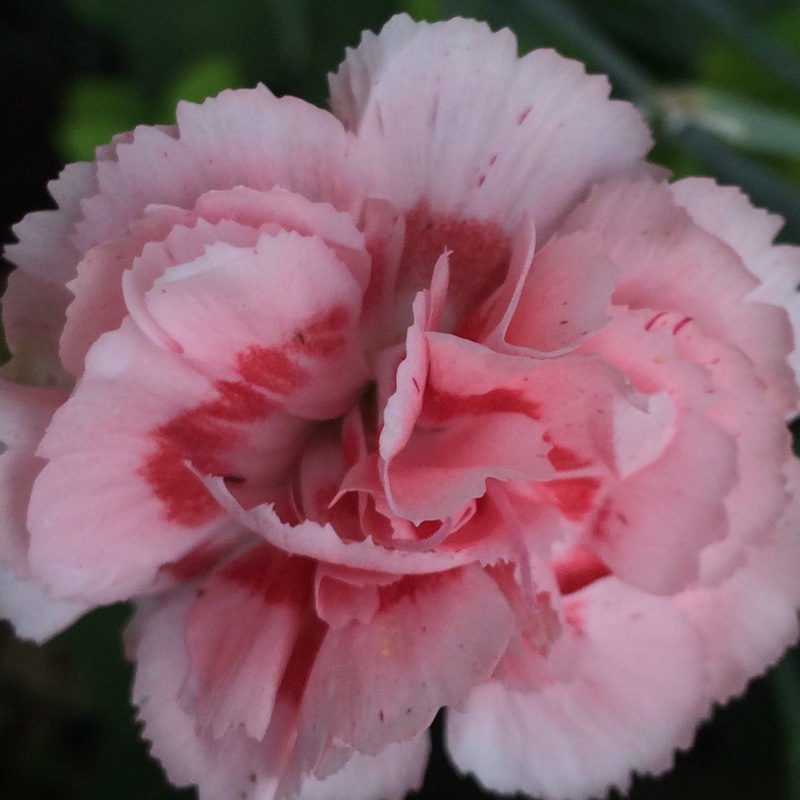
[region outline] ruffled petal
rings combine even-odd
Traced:
[[[357,136],[357,160],[368,165],[368,194],[387,198],[404,210],[426,200],[434,213],[497,221],[510,233],[527,210],[546,241],[555,222],[586,189],[603,177],[633,168],[652,145],[647,127],[630,104],[609,100],[606,78],[586,76],[581,65],[543,49],[518,59],[516,38],[507,29],[493,34],[486,25],[461,18],[438,24],[415,23],[402,14],[389,21],[379,35],[365,33],[358,48],[349,51],[339,71],[330,78],[332,109]]]
[[[596,252],[590,239],[579,234],[553,239],[536,254],[505,332],[505,341],[510,344],[542,352],[559,353],[572,349],[587,337],[604,326],[609,320],[608,310],[616,282],[616,270],[611,262]]]
[[[288,666],[311,601],[314,564],[308,560],[289,557],[266,545],[259,545],[218,568],[203,585],[202,593],[194,603],[187,619],[186,642],[192,668],[192,690],[198,733],[218,739],[228,731],[241,726],[252,739],[263,740],[269,726],[276,698]]]
[[[622,481],[602,504],[593,525],[589,545],[620,579],[645,590],[660,594],[671,594],[687,586],[700,577],[700,551],[708,545],[723,538],[729,530],[724,500],[737,481],[735,442],[717,424],[701,417],[687,414],[675,422],[675,433],[659,458]]]
[[[479,346],[445,334],[430,334],[426,342],[430,363],[426,384],[402,385],[398,372],[398,391],[413,391],[412,385],[422,400],[415,428],[402,448],[385,446],[384,436],[394,431],[385,427],[381,437],[381,454],[386,462],[385,487],[394,512],[416,523],[431,519],[440,520],[455,516],[471,500],[484,494],[487,478],[547,480],[554,472],[547,455],[551,447],[544,439],[545,428],[541,421],[541,406],[533,397],[537,364],[528,359],[499,355]]]
[[[183,644],[186,624],[190,609],[195,602],[195,592],[191,590],[140,603],[136,615],[126,634],[129,655],[135,659],[136,669],[133,696],[143,728],[143,734],[152,744],[152,752],[161,762],[171,782],[177,786],[197,784],[201,800],[218,800],[222,797],[234,797],[246,800],[275,800],[284,796],[278,790],[281,775],[268,770],[267,743],[249,738],[242,728],[232,729],[217,738],[198,732],[192,707],[178,700],[185,697],[185,685],[190,673],[189,657]],[[299,793],[291,796],[300,800],[372,800],[376,797],[399,800],[421,784],[429,749],[429,736],[425,733],[407,742],[393,743],[376,757],[354,753],[342,768],[322,781],[310,774],[301,780]]]
[[[400,575],[418,575],[441,572],[473,562],[476,558],[468,549],[458,552],[411,552],[378,546],[370,539],[353,541],[343,540],[332,524],[322,524],[309,520],[293,524],[283,522],[273,505],[268,503],[245,509],[230,492],[223,479],[204,477],[202,482],[229,514],[243,526],[258,533],[268,542],[287,553],[301,555],[351,568],[383,572]]]
[[[22,270],[16,270],[9,276],[6,290],[3,296],[2,315],[7,344],[13,355],[11,361],[2,367],[2,375],[14,381],[42,386],[70,387],[75,380],[62,367],[59,357],[59,337],[64,324],[66,309],[70,300],[70,293],[66,288],[30,275]]]
[[[137,664],[131,699],[138,709],[138,718],[143,724],[143,736],[151,742],[152,753],[161,763],[170,781],[176,786],[198,785],[200,800],[218,800],[222,797],[256,798],[255,788],[260,774],[261,744],[247,736],[242,729],[231,730],[217,739],[198,733],[193,709],[178,702],[190,671],[189,657],[184,643],[186,619],[195,597],[195,590],[191,589],[140,603],[135,616],[126,633],[127,653]]]
[[[426,729],[441,706],[461,706],[473,688],[488,679],[515,631],[515,620],[501,589],[483,569],[473,566],[431,576],[407,578],[381,589],[381,608],[368,624],[355,621],[327,633],[309,678],[298,723],[298,747],[308,759],[320,758],[330,744],[346,745],[368,754],[378,754],[391,743],[410,740]],[[307,765],[316,770],[316,761]]]
[[[42,461],[33,457],[57,407],[67,398],[66,392],[22,386],[0,379],[0,488],[0,517],[2,524],[0,539],[0,558],[24,577],[27,573],[27,556],[29,541],[26,519],[32,485],[43,465]]]
[[[0,564],[0,618],[11,620],[18,636],[40,642],[45,641],[70,625],[91,608],[90,604],[58,599],[53,596],[37,581],[19,578],[7,565]]]
[[[262,233],[253,249],[219,243],[208,246],[204,254],[192,262],[169,269],[145,295],[145,304],[155,323],[179,348],[183,357],[212,376],[230,380],[242,380],[267,393],[278,404],[295,415],[321,419],[333,418],[347,411],[367,377],[358,331],[361,290],[347,269],[321,239],[281,231],[274,235]]]
[[[788,357],[789,364],[793,368],[796,379],[800,379],[800,296],[797,289],[800,279],[800,247],[785,245],[776,245],[772,242],[783,222],[780,217],[752,206],[746,196],[737,187],[720,187],[711,179],[691,178],[677,182],[669,187],[677,203],[687,210],[695,223],[733,248],[747,269],[762,282],[748,297],[748,301],[769,303],[784,309],[788,314],[794,336],[794,346]],[[788,383],[784,388],[788,402],[794,389]]]
[[[83,253],[99,243],[127,235],[129,222],[139,218],[147,206],[156,203],[191,208],[201,194],[211,189],[231,189],[239,185],[265,191],[278,185],[314,201],[328,201],[341,210],[354,210],[357,175],[348,158],[348,139],[340,123],[330,114],[292,97],[277,98],[263,86],[250,90],[226,91],[200,105],[180,103],[177,112],[177,125],[173,128],[139,127],[128,141],[117,146],[114,159],[98,164],[98,192],[83,204],[84,221],[79,226],[76,242]]]
[[[231,527],[222,510],[183,463],[193,457],[210,460],[216,444],[224,460],[226,443],[235,448],[238,436],[229,401],[226,419],[220,406],[226,405],[209,381],[173,356],[154,347],[130,323],[100,339],[89,354],[85,377],[71,398],[58,410],[37,453],[50,460],[35,481],[28,514],[31,543],[31,571],[57,593],[103,603],[125,598],[148,587],[160,566],[180,558],[204,540]],[[187,408],[204,406],[210,409],[203,428],[197,419],[186,420]]]
[[[695,224],[687,212],[676,204],[668,187],[648,179],[635,181],[615,180],[594,189],[587,200],[571,213],[564,226],[565,232],[582,231],[590,236],[598,250],[609,258],[619,269],[619,280],[613,297],[615,304],[679,313],[684,319],[695,322],[710,336],[738,347],[751,359],[755,373],[766,383],[777,406],[786,413],[796,406],[798,392],[794,376],[785,359],[793,349],[792,332],[785,310],[765,303],[750,301],[760,282],[728,245]]]
[[[411,792],[419,790],[422,784],[430,750],[430,737],[426,731],[412,740],[392,743],[378,754],[371,756],[355,752],[343,767],[322,781],[312,776],[304,781],[296,800],[376,800],[402,800]],[[259,796],[256,800],[267,800]]]
[[[700,631],[706,656],[709,696],[716,702],[724,702],[743,691],[749,680],[776,662],[787,648],[796,642],[798,635],[797,609],[800,604],[800,538],[797,534],[797,520],[800,513],[800,467],[793,458],[786,466],[787,489],[791,499],[773,533],[745,550],[745,560],[740,569],[718,585],[693,590],[679,595],[678,602]]]
[[[674,749],[689,747],[695,726],[711,709],[706,693],[702,645],[687,616],[669,599],[652,598],[611,579],[603,580],[568,599],[566,613],[580,660],[571,678],[549,682],[537,691],[523,694],[506,689],[500,682],[476,688],[463,713],[448,713],[447,747],[458,769],[473,773],[487,789],[507,793],[519,791],[556,800],[581,800],[605,794],[610,785],[626,792],[632,771],[658,774],[671,766]]]
[[[31,213],[12,229],[20,242],[7,246],[5,254],[22,271],[45,282],[62,287],[75,276],[75,266],[80,258],[80,253],[70,240],[81,217],[81,201],[96,189],[96,175],[97,167],[95,163],[77,163],[66,166],[59,177],[50,183],[48,187],[52,196],[58,205],[58,209]]]

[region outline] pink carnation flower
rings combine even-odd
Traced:
[[[463,19],[429,26],[397,16],[377,35],[367,34],[331,80],[332,114],[264,89],[228,91],[201,105],[181,104],[174,128],[142,127],[99,150],[95,163],[70,165],[51,187],[59,209],[29,215],[20,225],[3,315],[13,357],[1,386],[2,609],[23,636],[44,639],[93,606],[135,598],[127,648],[137,667],[133,695],[148,740],[175,785],[198,784],[201,798],[401,799],[420,785],[428,755],[428,726],[446,706],[446,745],[454,764],[492,790],[579,799],[628,785],[631,773],[663,772],[713,706],[738,693],[795,639],[800,598],[800,476],[785,423],[797,410],[798,249],[771,245],[780,220],[751,206],[740,192],[694,178],[671,184],[644,161],[651,135],[632,106],[608,99],[608,83],[548,50],[517,58],[515,37]]]

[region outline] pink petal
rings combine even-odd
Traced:
[[[727,244],[738,254],[744,266],[762,282],[747,298],[750,302],[771,303],[787,311],[794,336],[794,347],[788,359],[796,377],[800,375],[800,350],[797,343],[800,338],[800,294],[796,291],[800,278],[800,249],[793,246],[772,244],[774,237],[782,225],[782,219],[761,209],[754,208],[743,193],[735,187],[720,187],[709,179],[692,178],[679,181],[670,187],[673,196],[678,204],[687,210],[695,223]],[[797,388],[785,372],[785,366],[778,360],[783,352],[770,347],[760,354],[761,363],[768,363],[786,398],[786,403],[797,402]]]
[[[26,518],[32,486],[44,463],[34,455],[56,409],[67,399],[67,394],[61,391],[23,386],[0,380],[0,488],[0,518],[2,522],[2,534],[0,538],[0,558],[21,576],[27,576],[27,557],[29,542]]]
[[[636,182],[616,180],[594,189],[588,199],[571,214],[565,224],[565,231],[582,231],[590,236],[598,249],[618,267],[620,276],[614,299],[615,304],[680,313],[684,318],[695,321],[709,336],[738,346],[752,359],[756,372],[775,394],[775,402],[786,411],[789,395],[792,409],[796,402],[794,377],[785,361],[792,348],[791,329],[785,311],[766,304],[748,301],[760,283],[729,246],[696,225],[685,211],[676,205],[668,188],[646,178]]]
[[[43,642],[69,626],[92,607],[84,603],[57,599],[50,594],[37,581],[22,579],[4,564],[0,564],[0,617],[11,621],[18,636],[39,642]]]
[[[414,738],[429,726],[441,705],[462,706],[473,687],[487,680],[502,654],[515,627],[511,611],[498,585],[479,567],[473,566],[432,576],[407,578],[381,591],[381,608],[369,623],[351,622],[327,633],[310,675],[298,724],[298,748],[308,759],[322,754],[329,742],[341,743],[368,754],[378,754],[389,744]]]
[[[125,235],[130,222],[140,217],[146,207],[155,203],[191,208],[201,194],[211,189],[231,189],[239,185],[266,191],[278,185],[314,201],[328,201],[341,210],[350,210],[354,201],[353,168],[347,166],[347,138],[340,124],[329,114],[292,97],[277,99],[263,85],[251,90],[227,91],[199,106],[181,102],[177,112],[178,126],[167,129],[139,127],[128,142],[117,146],[114,159],[98,164],[99,192],[83,205],[85,220],[79,227],[78,243],[84,252],[98,243]]]
[[[5,337],[15,359],[3,371],[16,379],[44,385],[67,385],[69,381],[58,360],[58,339],[64,323],[64,314],[71,297],[63,287],[74,275],[79,253],[70,240],[81,214],[80,201],[96,187],[96,164],[71,164],[64,169],[58,179],[49,184],[50,192],[59,206],[57,210],[35,212],[26,216],[13,230],[20,242],[6,247],[6,256],[19,268],[11,276],[2,302]]]
[[[697,324],[687,322],[683,314],[651,311],[629,312],[615,310],[613,322],[581,346],[582,351],[602,353],[605,358],[631,377],[636,386],[648,392],[668,393],[676,409],[691,409],[725,430],[736,447],[736,483],[723,499],[728,520],[725,538],[713,542],[702,536],[706,546],[700,554],[701,580],[715,582],[742,558],[742,545],[770,532],[785,502],[781,476],[788,449],[788,434],[783,423],[783,412],[765,401],[763,383],[754,375],[752,363],[739,349],[708,337]],[[629,412],[619,423],[625,439],[615,438],[616,474],[625,478],[637,463],[624,458],[620,445],[637,459],[647,452],[646,442],[657,444],[654,456],[664,449],[656,439],[639,437],[635,414],[632,420]],[[650,394],[650,402],[660,395]]]
[[[701,555],[701,578],[707,584],[717,583],[731,568],[740,565],[745,558],[746,546],[771,537],[787,502],[784,472],[791,449],[791,436],[784,423],[784,413],[765,399],[765,387],[754,373],[752,363],[741,351],[726,344],[709,340],[697,326],[691,325],[684,328],[676,343],[680,355],[704,365],[718,389],[715,394],[716,403],[705,413],[732,436],[737,445],[737,484],[725,499],[730,528],[725,539],[706,548]]]
[[[236,797],[257,800],[286,797],[285,792],[275,794],[281,775],[269,770],[270,755],[267,742],[259,742],[247,736],[241,728],[231,730],[217,738],[199,733],[193,711],[178,699],[186,694],[184,688],[190,669],[189,658],[183,643],[188,612],[194,601],[194,592],[186,592],[141,604],[127,634],[128,649],[137,662],[133,695],[139,718],[144,724],[144,736],[152,742],[153,753],[161,762],[171,782],[179,787],[198,783],[200,800],[218,800],[222,797]],[[376,757],[355,753],[341,770],[323,780],[310,776],[301,779],[300,799],[309,800],[372,800],[377,796],[398,800],[421,783],[429,748],[428,736],[424,734],[408,742],[394,743]]]
[[[536,232],[532,221],[526,217],[520,223],[511,243],[510,257],[507,274],[501,285],[486,299],[476,298],[478,305],[470,312],[456,329],[455,334],[463,338],[479,342],[499,352],[517,352],[506,343],[506,331],[517,306],[529,273],[536,249]]]
[[[59,351],[62,362],[73,375],[80,376],[83,372],[86,355],[93,343],[104,333],[118,328],[127,313],[122,293],[121,276],[141,250],[143,242],[134,236],[101,244],[91,249],[77,266],[77,277],[69,283],[69,288],[75,296],[67,309],[64,329],[61,337]]]
[[[359,572],[342,570],[325,564],[320,564],[316,575],[316,595],[315,604],[317,615],[333,628],[340,628],[352,621],[364,624],[370,622],[380,607],[379,586],[393,581],[397,576],[388,576],[389,580],[373,582],[366,577],[359,578]],[[361,571],[361,575],[371,575]]]
[[[422,785],[430,748],[430,740],[427,732],[407,741],[392,743],[377,755],[365,755],[355,752],[340,770],[322,781],[312,776],[304,781],[297,800],[376,800],[403,800],[409,793],[419,790]]]
[[[188,408],[222,403],[210,382],[172,355],[155,348],[129,323],[116,332],[107,334],[91,349],[82,383],[53,419],[38,453],[50,460],[34,483],[28,516],[31,537],[31,564],[34,574],[61,594],[104,602],[125,598],[147,587],[161,565],[176,560],[208,537],[231,526],[220,508],[184,464],[185,460],[210,454],[196,450],[213,446],[214,442],[179,441],[176,426]],[[238,434],[231,423],[209,418],[205,430],[235,444]]]
[[[64,324],[65,312],[70,300],[70,294],[66,288],[30,275],[22,270],[16,270],[9,275],[7,287],[2,299],[2,316],[7,344],[13,355],[11,361],[3,367],[2,374],[11,380],[42,386],[70,387],[74,378],[65,372],[59,359],[58,340]]]
[[[238,249],[254,247],[260,234],[258,230],[230,220],[223,220],[212,223],[204,219],[190,219],[188,225],[175,224],[161,240],[148,241],[137,256],[118,278],[119,286],[117,292],[124,301],[126,311],[141,329],[156,344],[175,353],[183,353],[183,348],[153,317],[147,303],[147,294],[153,287],[154,282],[172,268],[186,265],[204,257],[208,247],[225,244]]]
[[[257,229],[272,224],[285,231],[293,231],[305,236],[318,236],[335,252],[337,259],[346,265],[361,288],[365,289],[370,277],[370,263],[365,251],[365,237],[356,226],[350,214],[338,211],[328,202],[313,202],[303,195],[278,187],[265,191],[257,191],[241,185],[227,191],[219,190],[210,191],[199,197],[195,207],[195,213],[204,219],[215,222],[227,219]]]
[[[701,633],[707,661],[708,694],[716,702],[723,702],[743,691],[750,679],[776,662],[787,648],[796,642],[798,634],[797,608],[800,603],[800,583],[797,578],[800,568],[800,538],[797,534],[798,504],[800,500],[800,471],[796,460],[791,458],[786,468],[787,489],[790,499],[782,518],[772,534],[746,550],[746,557],[740,569],[718,585],[688,591],[679,596],[678,601]]]
[[[96,190],[96,163],[77,163],[66,166],[58,178],[48,185],[51,195],[59,206],[57,210],[40,211],[29,214],[12,229],[20,242],[6,247],[6,256],[21,270],[28,275],[58,286],[63,286],[75,276],[75,264],[80,260],[80,251],[71,243],[74,227],[81,217],[81,200]]]
[[[187,614],[195,598],[195,591],[184,592],[140,603],[133,621],[126,632],[126,643],[130,657],[135,658],[136,670],[132,696],[134,704],[138,707],[138,718],[143,724],[143,736],[152,743],[152,753],[162,764],[170,781],[177,786],[198,785],[200,800],[218,800],[222,797],[235,797],[242,790],[249,799],[255,783],[250,776],[258,778],[262,756],[260,743],[251,739],[240,729],[230,731],[218,739],[198,733],[193,712],[178,700],[191,669],[184,641]]]
[[[254,248],[244,249],[220,243],[207,247],[205,254],[190,263],[168,270],[145,296],[146,307],[160,328],[180,346],[184,357],[212,375],[244,381],[265,391],[286,409],[298,415],[324,419],[340,415],[349,408],[366,378],[357,325],[360,309],[360,289],[345,266],[320,239],[283,232],[274,235],[262,234]]]
[[[223,479],[205,477],[202,482],[231,516],[243,526],[260,534],[265,540],[286,553],[303,556],[351,568],[402,575],[422,575],[451,569],[474,561],[474,554],[467,550],[460,552],[409,552],[377,546],[372,540],[344,540],[331,523],[323,524],[308,520],[291,525],[283,521],[272,504],[264,504],[245,510],[231,494]]]
[[[29,537],[26,520],[27,509],[33,483],[42,467],[42,461],[33,456],[56,408],[66,399],[66,393],[55,390],[33,388],[0,381],[0,442],[3,449],[0,455],[0,517],[3,521],[0,538],[0,616],[11,621],[19,636],[43,641],[69,625],[87,610],[87,604],[61,600],[51,595],[38,583],[29,579],[28,553]]]
[[[604,326],[609,319],[607,311],[616,282],[616,271],[611,263],[596,251],[589,239],[579,234],[553,239],[536,254],[507,328],[504,339],[510,344],[543,352],[563,352],[576,346],[589,335]]]
[[[415,23],[402,14],[389,21],[378,36],[366,32],[359,47],[348,51],[344,64],[330,80],[333,110],[358,137],[358,158],[369,165],[369,194],[387,198],[404,210],[425,199],[434,213],[497,220],[508,233],[527,210],[546,240],[556,219],[594,182],[634,166],[651,145],[648,130],[630,104],[608,101],[608,84],[604,78],[586,76],[581,66],[543,49],[518,59],[516,39],[507,29],[493,35],[485,25],[461,18],[437,24]]]
[[[471,499],[483,495],[487,478],[522,478],[545,480],[553,473],[547,457],[549,446],[543,439],[544,428],[539,420],[541,409],[527,383],[538,366],[532,360],[499,355],[479,346],[445,334],[429,334],[427,338],[430,366],[416,428],[402,449],[384,444],[384,437],[393,430],[385,427],[381,438],[381,454],[386,460],[387,494],[395,512],[416,523],[429,519],[441,520],[456,515]],[[398,372],[398,392],[404,386]]]
[[[539,690],[523,694],[509,690],[496,682],[475,689],[463,713],[448,713],[447,747],[458,769],[473,773],[487,789],[507,793],[519,791],[556,800],[578,800],[603,795],[611,784],[626,792],[632,771],[657,774],[671,767],[673,749],[689,746],[695,725],[711,710],[705,692],[701,643],[687,618],[671,600],[649,597],[612,579],[597,582],[568,601],[567,614],[580,658],[573,677],[543,685]]]
[[[262,740],[269,726],[278,690],[283,680],[311,601],[313,584],[313,563],[307,560],[288,557],[266,545],[260,545],[218,568],[203,585],[203,593],[194,603],[187,619],[186,642],[192,669],[192,685],[199,733],[211,735],[216,739],[241,725],[253,739]]]
[[[713,422],[687,413],[678,418],[674,435],[660,457],[622,481],[601,506],[592,528],[589,546],[622,580],[652,593],[669,594],[683,588],[700,576],[699,554],[704,547],[724,537],[729,529],[724,500],[737,480],[735,443],[726,432]]]

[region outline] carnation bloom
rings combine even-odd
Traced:
[[[198,784],[201,798],[399,799],[420,785],[428,753],[428,726],[446,707],[446,746],[454,764],[492,790],[579,799],[628,785],[632,772],[663,772],[709,712],[777,659],[796,636],[800,555],[798,472],[785,422],[797,409],[798,249],[771,245],[780,220],[751,206],[741,193],[695,178],[672,184],[644,161],[651,135],[632,106],[608,99],[608,82],[548,50],[517,58],[515,37],[463,19],[428,26],[401,15],[361,42],[331,79],[332,113],[258,87],[179,107],[174,128],[141,127],[99,150],[95,163],[70,165],[51,187],[58,210],[32,214],[20,223],[3,315],[13,357],[0,384],[2,609],[22,635],[43,640],[91,607],[134,598],[136,610],[125,644],[137,667],[133,694],[146,737],[175,785]]]

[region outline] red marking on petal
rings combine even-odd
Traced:
[[[489,160],[489,166],[492,166],[496,163],[497,159],[497,155],[492,155]]]
[[[361,456],[361,443],[357,432],[351,426],[344,426],[342,433],[342,449],[344,461],[348,468],[355,465]]]
[[[578,521],[592,508],[597,492],[601,484],[599,479],[591,477],[559,479],[544,484],[551,499],[568,519]]]
[[[195,475],[188,471],[179,455],[171,448],[162,446],[157,453],[147,459],[139,472],[165,507],[165,516],[168,521],[191,527],[197,527],[208,522],[221,512],[220,506]]]
[[[610,536],[608,528],[608,524],[611,513],[611,501],[607,499],[599,508],[593,524],[591,534],[594,539],[602,542],[606,542],[610,541]]]
[[[564,614],[566,622],[572,627],[577,636],[581,638],[585,637],[585,622],[583,610],[583,603],[575,599],[572,599],[564,604]]]
[[[693,321],[693,318],[689,317],[685,317],[675,325],[673,329],[673,335],[675,335],[687,324]]]
[[[348,326],[350,321],[350,314],[344,306],[334,306],[318,319],[314,320],[296,332],[292,345],[293,350],[314,358],[325,358],[334,355],[342,350],[346,344],[346,340],[342,333]]]
[[[227,381],[217,381],[214,385],[219,394],[217,398],[179,415],[153,431],[152,436],[157,444],[157,451],[148,457],[138,474],[143,477],[164,506],[166,520],[190,527],[196,527],[207,523],[221,512],[219,505],[200,481],[186,466],[187,461],[204,473],[224,476],[228,471],[224,457],[242,443],[244,433],[230,424],[250,422],[265,418],[275,407],[273,402],[256,390],[244,384]]]
[[[258,391],[244,383],[219,380],[214,385],[220,394],[220,398],[200,407],[199,411],[212,417],[234,422],[249,422],[265,418],[270,412],[276,408],[275,404]]]
[[[421,590],[431,588],[443,579],[440,572],[427,575],[413,575],[405,576],[394,582],[379,588],[380,610],[384,611],[398,603],[417,594]],[[446,580],[450,577],[448,573],[443,574],[447,576]]]
[[[611,574],[611,571],[606,564],[593,553],[582,547],[576,547],[567,554],[565,558],[559,560],[555,565],[555,574],[561,594],[566,595],[574,593],[596,581]]]
[[[268,545],[259,545],[254,547],[244,555],[221,567],[217,574],[219,578],[256,594],[261,594],[272,604],[292,604],[307,605],[311,600],[315,564],[312,560],[295,556],[288,556]],[[291,573],[291,580],[284,580],[283,576]]]
[[[645,326],[645,331],[650,331],[655,324],[660,319],[665,316],[666,312],[660,312],[650,319]]]
[[[517,123],[518,125],[522,125],[525,121],[529,115],[533,108],[529,107],[522,112],[518,118]]]
[[[481,394],[469,395],[460,395],[429,387],[425,394],[421,416],[427,422],[440,423],[459,416],[475,416],[493,413],[519,413],[539,420],[541,413],[540,404],[529,400],[514,390],[503,388],[493,389]]]
[[[322,520],[326,517],[332,501],[336,496],[340,487],[335,484],[328,484],[330,485],[318,487],[313,493],[313,497],[312,501],[314,507],[311,514],[307,515],[313,519]]]
[[[584,468],[591,465],[592,462],[584,458],[577,453],[567,448],[555,444],[548,453],[548,458],[552,465],[557,470],[564,471]]]
[[[292,394],[307,384],[310,376],[307,371],[289,357],[284,349],[272,347],[264,347],[257,345],[253,345],[245,351],[237,355],[236,362],[236,368],[239,374],[247,381],[277,394]]]
[[[450,296],[456,298],[461,310],[472,309],[492,293],[502,282],[506,275],[511,252],[507,234],[497,223],[475,219],[462,219],[432,212],[427,202],[423,201],[406,213],[406,232],[403,253],[401,258],[402,272],[415,290],[429,287],[436,261],[445,251],[449,251]]]

